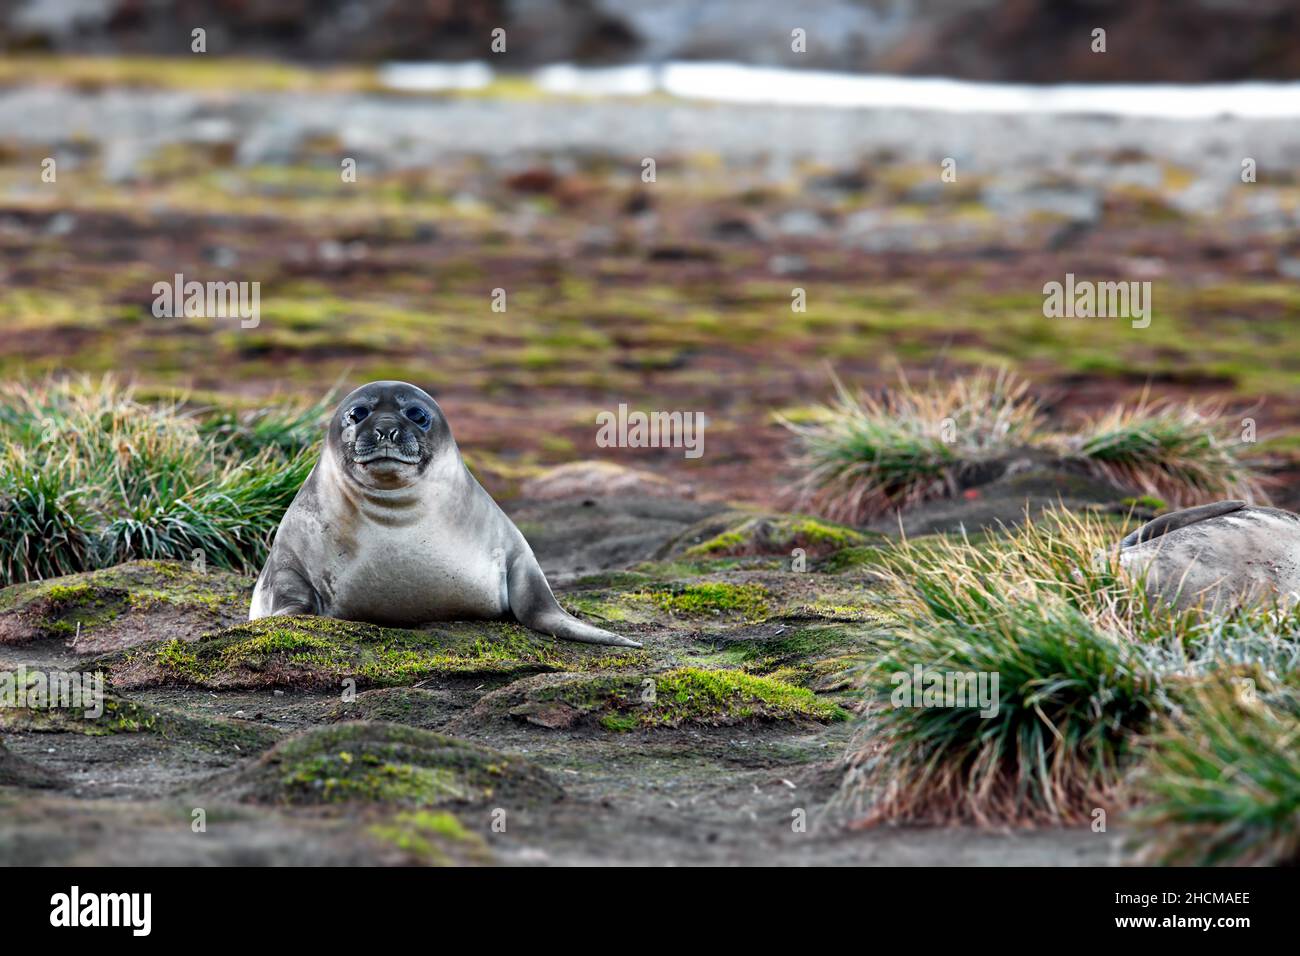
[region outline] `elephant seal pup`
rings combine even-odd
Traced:
[[[1199,606],[1211,610],[1226,611],[1247,602],[1277,600],[1289,605],[1300,601],[1300,516],[1283,510],[1249,505],[1234,499],[1163,515],[1124,538],[1120,545],[1120,563],[1128,573],[1143,577],[1148,594],[1186,610]]]
[[[559,606],[525,537],[469,472],[439,406],[420,388],[394,380],[363,385],[344,399],[332,417],[323,454],[284,515],[253,593],[249,619],[281,614],[310,614],[390,626],[413,626],[437,620],[512,618],[535,630],[570,641],[636,647],[641,644],[578,620]]]

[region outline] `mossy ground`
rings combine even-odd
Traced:
[[[281,739],[283,734],[273,727],[251,721],[194,716],[174,708],[148,704],[106,692],[98,705],[89,700],[80,701],[76,707],[50,706],[0,707],[0,730],[14,733],[77,734],[92,737],[113,736],[123,734],[150,734],[171,741],[255,754]]]
[[[197,570],[189,564],[174,561],[140,560],[100,570],[0,589],[0,644],[52,638],[75,640],[82,648],[106,650],[147,640],[160,629],[154,625],[165,619],[172,633],[190,634],[245,618],[253,579],[218,569]]]
[[[843,719],[847,714],[836,704],[802,688],[773,677],[762,677],[739,670],[680,667],[665,671],[618,674],[560,676],[536,679],[523,686],[506,688],[484,708],[488,712],[499,712],[541,726],[560,729],[591,724],[615,732],[643,729],[694,727],[717,727],[790,721],[828,722]]]
[[[388,628],[316,617],[270,617],[224,629],[192,642],[170,640],[105,660],[116,686],[133,687],[180,684],[229,689],[279,686],[323,689],[341,687],[349,679],[358,687],[408,685],[434,676],[508,676],[573,667],[626,666],[637,659],[635,654],[610,654],[609,650],[558,644],[515,624],[467,623],[417,631]]]
[[[802,551],[804,557],[820,555],[850,547],[860,547],[883,537],[845,525],[810,516],[730,512],[707,520],[686,532],[671,549],[688,557],[715,557],[764,554],[779,555],[791,560],[797,551]]]
[[[705,615],[731,615],[751,619],[760,619],[767,616],[769,609],[769,591],[760,584],[737,584],[725,582],[708,582],[637,592],[630,596],[634,599],[648,601],[672,615],[696,616]]]
[[[229,788],[241,798],[266,803],[311,804],[352,803],[377,803],[425,809],[460,804],[479,804],[492,799],[555,799],[561,791],[545,774],[522,759],[499,753],[489,748],[399,724],[369,721],[345,723],[306,731],[272,748],[255,763],[233,775]]]
[[[879,624],[825,622],[784,627],[772,635],[757,634],[719,642],[719,650],[700,658],[700,662],[715,666],[734,667],[749,673],[767,676],[822,692],[847,690],[860,684],[874,651],[874,644],[882,632]]]
[[[743,559],[698,559],[688,564],[676,561],[649,563],[639,566],[639,574],[618,578],[618,586],[586,588],[587,580],[580,581],[561,600],[571,611],[615,628],[642,633],[664,628],[700,633],[731,632],[740,627],[781,620],[878,621],[884,616],[872,598],[871,584],[846,573],[842,578],[821,573],[798,572],[758,557]],[[604,578],[594,580],[598,586],[610,583]]]
[[[358,859],[430,864],[477,863],[544,845],[624,845],[644,815],[662,813],[664,799],[704,801],[724,834],[735,830],[735,802],[763,790],[764,812],[788,818],[789,805],[810,806],[830,793],[827,770],[849,742],[858,675],[873,657],[880,627],[869,575],[794,572],[762,554],[648,561],[627,571],[590,575],[557,592],[576,611],[624,608],[631,619],[615,626],[647,642],[637,653],[561,643],[508,623],[467,622],[406,631],[304,617],[246,622],[191,641],[163,640],[101,657],[116,705],[100,728],[41,725],[29,715],[3,734],[22,759],[35,758],[72,778],[70,786],[97,806],[105,772],[126,798],[197,790],[187,805],[220,807],[234,801],[254,814],[238,826],[262,828],[262,813],[284,814],[289,832],[319,826],[328,841],[350,826]],[[499,806],[510,814],[510,833],[494,834],[488,812]],[[278,842],[272,842],[279,859],[302,858]],[[346,675],[356,677],[357,698],[346,695]],[[0,858],[8,831],[0,823]]]

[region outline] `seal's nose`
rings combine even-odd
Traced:
[[[381,442],[386,441],[396,444],[400,436],[400,427],[394,427],[387,430],[377,428],[373,431],[377,441]]]

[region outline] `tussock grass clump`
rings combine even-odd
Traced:
[[[0,385],[0,585],[101,568],[137,558],[190,560],[199,551],[208,565],[242,571],[253,571],[264,561],[274,529],[314,463],[312,427],[324,405],[295,406],[282,411],[255,411],[242,417],[228,411],[189,410],[177,402],[155,404],[138,401],[132,389],[106,379],[98,383],[84,379]]]
[[[1135,406],[1119,406],[1097,419],[1083,423],[1078,434],[1061,434],[1048,429],[1041,409],[1024,382],[1005,372],[984,372],[917,390],[906,382],[878,396],[852,393],[835,377],[836,398],[832,403],[803,411],[798,420],[778,419],[795,434],[799,448],[793,463],[804,474],[797,487],[797,505],[842,522],[859,523],[926,500],[951,496],[986,471],[980,467],[1022,449],[1038,449],[1085,464],[1096,475],[1177,507],[1220,498],[1264,499],[1261,482],[1217,404],[1151,402],[1144,396]]]
[[[313,447],[320,441],[323,424],[332,410],[338,390],[337,386],[317,402],[307,405],[255,409],[242,415],[230,410],[219,410],[203,419],[200,425],[200,434],[247,456],[254,456],[270,448],[290,457]]]
[[[856,761],[859,765],[879,759],[878,778],[890,782],[868,794],[868,821],[899,820],[1035,823],[1081,821],[1112,797],[1123,778],[1135,734],[1143,730],[1164,699],[1160,669],[1140,651],[1144,643],[1161,639],[1182,622],[1148,601],[1143,589],[1123,579],[1114,550],[1116,523],[1101,517],[1050,509],[1040,518],[978,545],[965,538],[900,543],[880,558],[897,629],[865,681],[877,732]],[[971,689],[965,699],[922,698],[922,691],[960,673]],[[973,698],[980,679],[992,696],[992,675],[997,677],[995,708]],[[910,699],[895,693],[905,684],[915,691]]]
[[[860,522],[895,508],[954,493],[962,470],[973,462],[1027,444],[1041,425],[1041,413],[1026,384],[1003,372],[956,379],[946,386],[915,390],[904,379],[899,388],[879,396],[852,393],[835,377],[836,400],[815,410],[811,423],[797,423],[784,418],[780,421],[796,435],[802,448],[797,464],[806,472],[799,489],[801,503],[837,521]]]
[[[1158,680],[1129,645],[1114,639],[1065,601],[1031,602],[1012,609],[993,626],[948,620],[925,630],[911,630],[887,651],[869,688],[878,707],[879,729],[886,739],[890,781],[867,820],[923,820],[927,822],[1025,823],[1080,822],[1111,797],[1121,780],[1134,733],[1146,726],[1159,692]],[[923,703],[923,688],[942,685],[950,674],[998,676],[992,716],[981,710],[975,683],[968,683],[969,706]],[[895,692],[908,681],[915,695],[900,707]]]
[[[900,614],[906,623],[955,622],[975,627],[995,627],[1024,604],[1060,602],[1076,610],[1098,626],[1134,643],[1151,642],[1185,625],[1170,609],[1151,599],[1120,566],[1117,543],[1130,528],[1130,524],[1092,513],[1078,513],[1054,507],[1018,526],[973,541],[968,536],[905,540],[881,553],[879,560]]]
[[[246,462],[224,462],[220,470],[205,480],[198,476],[192,482],[122,502],[121,513],[105,526],[98,537],[102,563],[110,565],[140,557],[151,559],[188,559],[197,551],[203,553],[206,562],[226,569],[255,571],[266,559],[273,531],[315,463],[315,454],[306,451],[287,459],[268,451]]]
[[[1206,499],[1233,498],[1252,500],[1264,497],[1261,483],[1251,467],[1241,456],[1242,443],[1224,420],[1218,406],[1150,402],[1144,397],[1135,407],[1118,407],[1086,425],[1077,443],[1078,452],[1096,471],[1116,483],[1165,500],[1174,508],[1184,507]]]
[[[34,464],[19,448],[8,453],[0,480],[0,584],[71,574],[91,567],[93,543],[86,529],[88,514],[83,502],[83,491],[73,483],[66,467]]]
[[[1148,759],[1136,782],[1142,805],[1136,815],[1140,861],[1170,865],[1300,865],[1300,766],[1295,758],[1300,746],[1300,692],[1287,686],[1262,695],[1252,685],[1224,680],[1195,689],[1187,697],[1180,712],[1166,720],[1150,741]]]
[[[1298,709],[1289,705],[1229,728],[1245,712],[1201,695],[1204,688],[1228,681],[1272,691],[1300,685],[1300,609],[1283,605],[1242,607],[1226,615],[1180,612],[1151,601],[1140,583],[1122,577],[1113,543],[1123,531],[1101,516],[1048,509],[1041,518],[977,544],[965,538],[905,541],[881,557],[896,628],[866,680],[872,736],[856,756],[842,800],[867,810],[864,822],[906,821],[1032,824],[1086,822],[1096,808],[1129,803],[1131,776],[1138,767],[1139,778],[1165,802],[1149,819],[1149,829],[1173,828],[1154,842],[1182,840],[1171,794],[1189,803],[1201,793],[1185,778],[1161,789],[1170,761],[1190,761],[1190,748],[1248,748],[1268,784],[1232,776],[1225,758],[1214,786],[1238,789],[1242,808],[1200,820],[1235,847],[1240,829],[1286,800],[1261,735],[1268,730],[1267,746],[1295,743]],[[995,709],[987,699],[921,698],[921,689],[956,675],[998,677]],[[1161,727],[1153,747],[1143,743],[1152,726]],[[916,690],[910,699],[897,694],[904,684]],[[1212,731],[1187,729],[1210,719]]]

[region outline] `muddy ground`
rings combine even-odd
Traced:
[[[512,625],[458,622],[406,633],[309,619],[281,619],[278,630],[241,625],[252,580],[165,562],[147,562],[0,591],[0,666],[49,672],[100,669],[109,675],[107,708],[99,719],[37,708],[0,710],[0,863],[630,864],[789,863],[1101,865],[1120,861],[1122,826],[1102,835],[1083,829],[852,828],[863,792],[845,792],[842,759],[864,729],[855,686],[881,628],[871,572],[871,534],[834,525],[707,504],[614,498],[521,503],[513,514],[532,528],[540,559],[568,608],[645,642],[642,652],[557,643]],[[767,554],[718,554],[717,535],[747,527],[737,551]],[[702,680],[718,674],[740,681],[716,698]],[[806,546],[808,571],[790,570],[791,544]],[[585,543],[597,536],[616,543],[611,563]],[[659,690],[656,703],[643,699],[647,679]],[[197,809],[207,828],[195,833]]]

